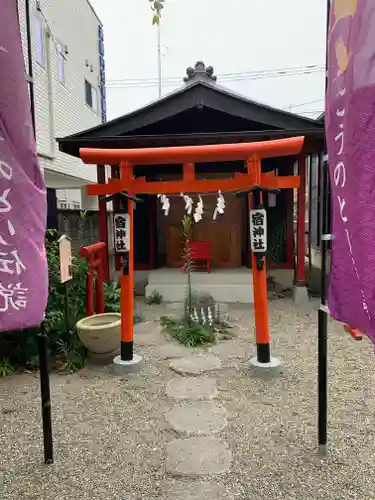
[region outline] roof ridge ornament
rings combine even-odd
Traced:
[[[185,83],[190,83],[198,80],[202,81],[206,81],[212,84],[217,81],[217,77],[214,73],[214,69],[211,65],[206,67],[203,61],[197,61],[194,67],[188,67],[186,70],[186,75],[183,79]]]

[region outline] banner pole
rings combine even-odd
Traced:
[[[327,452],[328,386],[328,318],[327,295],[327,259],[329,239],[329,211],[330,207],[329,194],[329,182],[328,161],[321,161],[322,193],[322,231],[321,244],[322,248],[321,271],[321,304],[318,313],[318,433],[319,453],[325,456]]]
[[[51,410],[50,387],[49,364],[48,337],[45,331],[45,324],[43,320],[40,326],[40,332],[38,335],[38,348],[39,358],[40,380],[43,431],[44,451],[44,460],[45,464],[53,464],[53,446],[52,427]],[[30,0],[25,0],[25,12],[26,24],[27,46],[28,70],[29,93],[31,117],[33,129],[34,139],[36,136],[35,98],[34,88],[33,69],[32,44],[32,39],[30,17]]]
[[[45,331],[44,321],[41,326],[41,330],[38,336],[39,363],[40,371],[40,384],[42,408],[43,439],[44,445],[44,460],[45,464],[53,464],[53,444],[52,429],[51,408],[50,387],[49,366],[48,337]]]
[[[330,220],[329,213],[330,209],[329,186],[329,175],[328,156],[323,160],[320,161],[320,174],[322,201],[322,222],[321,227],[322,231],[321,244],[321,304],[318,313],[318,434],[319,454],[326,456],[327,452],[328,430],[327,432],[328,412],[328,316],[329,313],[327,305],[327,253],[330,237]],[[328,83],[328,44],[330,17],[330,0],[327,0],[327,16],[326,39],[326,78],[325,87],[327,93]]]

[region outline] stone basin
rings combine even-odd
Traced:
[[[118,313],[105,313],[91,316],[84,318],[77,322],[76,326],[78,335],[82,343],[87,349],[89,351],[96,354],[104,354],[113,352],[120,347],[121,331],[121,315]]]

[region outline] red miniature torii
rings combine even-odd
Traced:
[[[305,137],[291,138],[264,142],[176,147],[133,149],[116,149],[112,150],[84,148],[79,149],[81,158],[86,164],[113,165],[120,165],[120,179],[109,179],[107,184],[87,185],[87,195],[103,196],[126,192],[131,195],[142,194],[167,194],[183,192],[189,194],[195,193],[225,191],[249,191],[253,189],[275,189],[298,188],[300,181],[299,176],[278,177],[274,174],[261,174],[261,162],[263,158],[297,155],[301,152]],[[130,246],[121,277],[121,361],[133,361],[133,290],[134,286],[133,241],[133,200],[128,199]],[[270,337],[269,333],[266,270],[263,262],[260,266],[253,253],[252,257],[257,355],[258,361],[262,363],[270,363]],[[232,179],[197,180],[195,176],[195,162],[231,161],[244,160],[247,165],[247,174],[236,173]],[[178,181],[147,182],[145,178],[134,178],[133,169],[135,165],[177,164],[183,164],[183,179]],[[257,205],[261,204],[262,196],[259,190]],[[249,201],[254,201],[254,196],[249,194]]]

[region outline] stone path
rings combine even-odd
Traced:
[[[210,499],[219,500],[231,500],[224,486],[220,484],[214,484],[204,482],[206,483],[176,484],[172,484],[167,487],[166,492],[165,500],[173,500],[177,499],[180,500],[203,499],[212,500]]]
[[[228,413],[226,409],[213,401],[218,392],[215,378],[205,378],[203,374],[221,369],[221,362],[219,358],[211,354],[205,355],[191,355],[187,357],[177,357],[170,362],[170,369],[183,376],[171,380],[166,386],[166,394],[170,398],[178,401],[166,415],[166,419],[170,427],[181,437],[170,442],[166,447],[166,472],[173,477],[185,477],[190,478],[191,482],[182,484],[172,483],[166,486],[166,500],[208,500],[212,499],[223,500],[229,498],[224,486],[218,483],[212,484],[208,482],[195,482],[191,480],[224,474],[231,468],[232,454],[227,444],[217,436],[227,425]]]
[[[335,321],[329,321],[330,386],[329,456],[324,460],[317,456],[316,395],[317,312],[320,302],[315,300],[307,309],[296,308],[292,300],[270,301],[270,325],[273,353],[283,359],[285,368],[281,377],[267,381],[249,375],[248,361],[255,354],[253,320],[248,307],[233,307],[230,311],[236,318],[235,337],[210,348],[186,349],[160,331],[158,317],[166,314],[162,306],[147,307],[144,316],[149,322],[138,327],[135,339],[136,350],[144,359],[140,373],[114,378],[112,366],[100,367],[89,364],[77,374],[51,373],[51,391],[55,462],[52,466],[43,466],[39,373],[22,373],[0,379],[0,438],[1,446],[0,475],[0,499],[13,500],[79,500],[305,500],[375,499],[372,477],[375,473],[374,421],[375,407],[375,359],[373,346],[366,340],[354,342]],[[167,418],[174,406],[185,407],[210,402],[227,409],[228,426],[216,434],[192,436],[175,431]],[[223,367],[201,372],[202,356],[199,373],[178,373],[169,366],[180,358],[195,357],[198,352],[219,358]],[[194,462],[199,458],[198,475],[186,470],[198,443],[206,448],[194,456]],[[204,475],[201,468],[214,460],[217,474]],[[172,454],[182,443],[187,449],[173,465]],[[215,457],[212,451],[214,445],[220,445],[225,459]],[[228,467],[231,454],[233,459],[227,472],[219,474],[217,468]]]
[[[216,370],[221,368],[221,363],[220,359],[215,356],[210,354],[206,355],[196,355],[183,358],[178,358],[170,363],[170,367],[172,370],[182,375],[197,375],[202,374],[206,372]]]
[[[207,401],[205,402],[198,402],[188,403],[182,406],[178,404],[174,406],[170,412],[166,416],[167,420],[171,426],[177,433],[192,436],[196,436],[216,434],[225,428],[227,424],[227,410],[219,406],[213,401]]]
[[[186,439],[177,439],[171,442],[167,445],[166,464],[166,470],[173,475],[178,476],[198,477],[205,476],[222,474],[228,471],[231,465],[232,455],[227,445],[219,440],[221,439],[210,437],[197,437]]]
[[[203,378],[199,379],[195,378],[175,378],[169,382],[166,388],[166,393],[168,397],[178,400],[212,400],[218,395],[216,380],[212,378]]]

